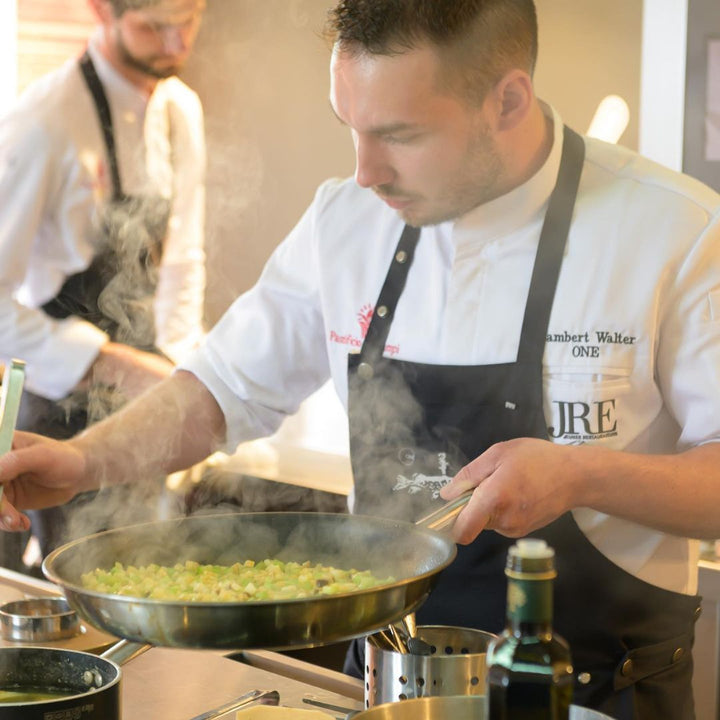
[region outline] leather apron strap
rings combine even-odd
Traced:
[[[113,201],[121,200],[125,197],[122,188],[119,172],[111,110],[103,87],[89,53],[86,51],[82,56],[79,63],[83,76],[94,101],[99,120],[101,130],[106,148],[113,189]]]

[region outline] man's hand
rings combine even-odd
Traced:
[[[720,442],[711,442],[671,455],[644,454],[615,450],[599,445],[562,445],[539,439],[521,438],[495,444],[465,467],[441,492],[443,498],[450,500],[475,487],[472,497],[456,519],[453,534],[458,542],[469,543],[486,527],[507,536],[519,537],[548,524],[568,510],[587,508],[667,533],[690,538],[720,538]]]
[[[465,544],[472,542],[483,529],[491,529],[510,537],[521,537],[548,524],[575,505],[576,500],[572,492],[573,448],[533,438],[519,438],[495,444],[473,461],[466,465],[440,493],[445,500],[452,500],[467,490],[476,488],[467,505],[458,516],[453,527],[453,535],[456,541]]]
[[[35,509],[64,504],[83,489],[82,484],[86,469],[86,462],[83,453],[71,444],[50,439],[39,435],[17,431],[14,436],[13,449],[0,457],[0,481],[4,489],[0,511],[0,529],[14,531],[29,529],[29,519],[18,510],[24,509]]]

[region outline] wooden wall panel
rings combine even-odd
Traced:
[[[18,91],[22,91],[32,80],[54,69],[71,57],[78,55],[82,50],[95,23],[95,17],[86,0],[18,0]]]

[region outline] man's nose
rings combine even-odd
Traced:
[[[355,180],[359,186],[368,188],[391,183],[394,178],[394,173],[386,155],[383,151],[378,140],[374,138],[366,138],[355,137],[356,161]]]
[[[163,46],[166,52],[173,55],[180,55],[189,51],[191,44],[191,34],[186,27],[165,27],[162,32],[162,36]]]

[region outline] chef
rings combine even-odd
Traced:
[[[64,444],[18,432],[13,451],[0,458],[3,528],[21,528],[23,508],[57,503],[102,481],[126,482],[191,465],[214,450],[273,432],[329,376],[349,412],[354,477],[353,511],[414,519],[470,488],[473,496],[454,524],[460,554],[418,613],[418,622],[501,630],[504,614],[503,564],[510,538],[533,534],[555,547],[558,566],[555,615],[558,632],[569,640],[575,661],[575,702],[623,719],[693,718],[691,649],[698,608],[695,538],[720,535],[720,339],[720,197],[710,189],[626,150],[577,135],[532,89],[538,29],[532,0],[339,0],[332,13],[331,107],[349,129],[357,152],[355,178],[322,184],[306,213],[271,258],[256,286],[237,300],[180,370],[112,417]],[[347,669],[360,660],[354,647]]]
[[[27,364],[27,382],[18,427],[58,438],[68,438],[172,372],[174,360],[201,338],[205,280],[204,257],[204,146],[202,108],[196,94],[175,76],[190,53],[204,9],[204,0],[89,0],[98,22],[84,53],[32,84],[0,123],[0,342],[4,359],[23,358]],[[77,508],[73,505],[37,513],[32,522],[44,554],[63,541],[67,516]],[[110,517],[118,509],[107,506]]]

